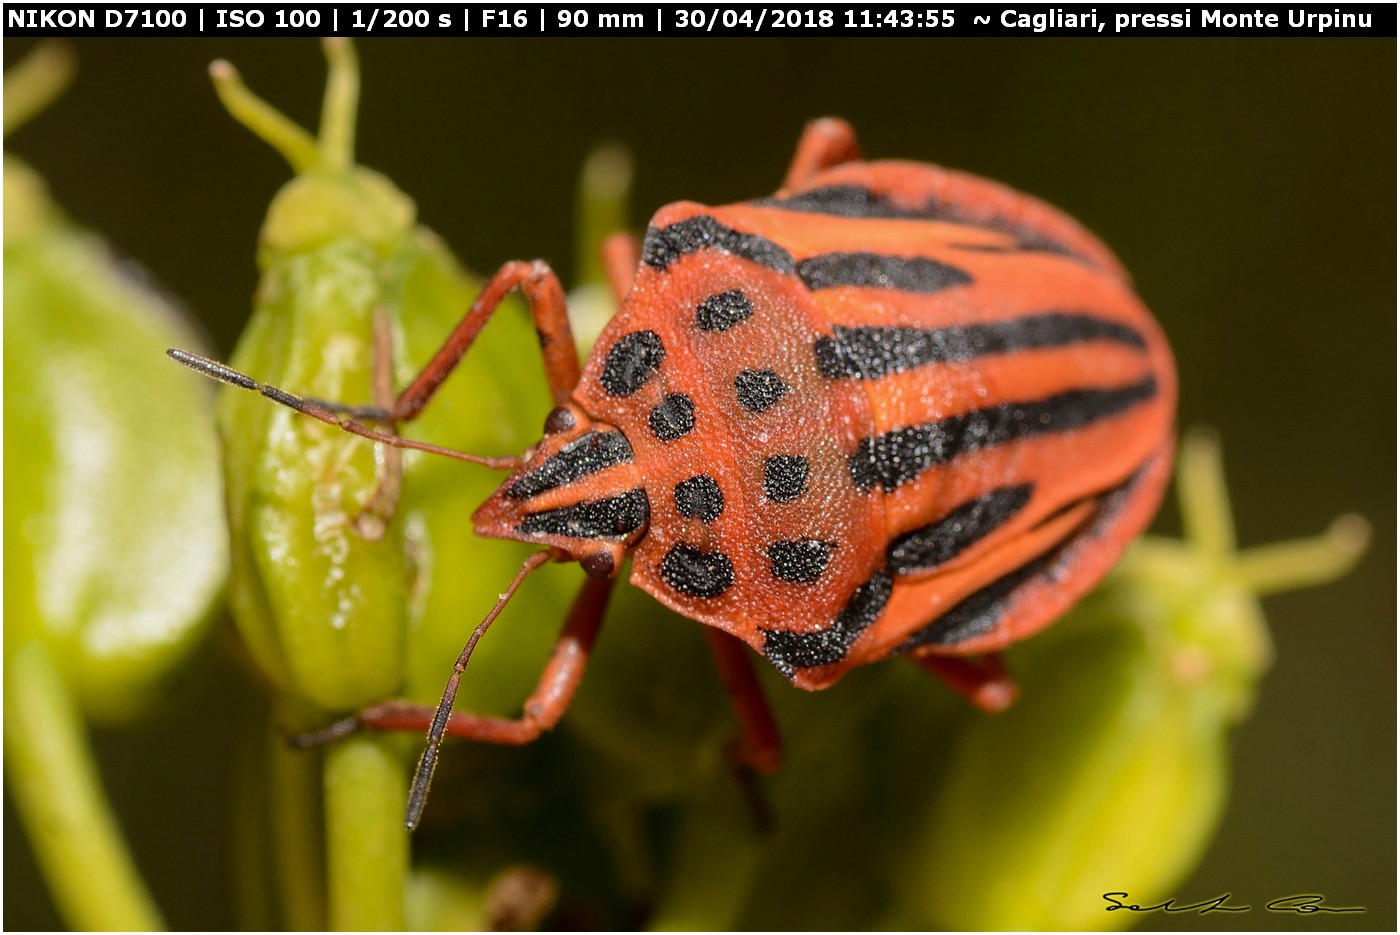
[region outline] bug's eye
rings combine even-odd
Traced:
[[[556,407],[547,415],[544,425],[544,432],[549,435],[573,429],[577,423],[574,414],[565,406]]]
[[[580,563],[586,574],[594,578],[606,579],[613,575],[615,567],[612,555],[607,552],[598,552],[583,558]]]

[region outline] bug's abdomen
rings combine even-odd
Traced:
[[[816,297],[832,329],[814,348],[821,372],[831,380],[870,398],[874,429],[857,443],[849,465],[854,486],[883,498],[886,520],[883,562],[865,590],[864,629],[841,656],[793,671],[797,684],[822,688],[853,666],[899,652],[962,654],[996,650],[1048,624],[1103,575],[1154,513],[1169,467],[1176,381],[1169,350],[1155,322],[1132,293],[1113,255],[1075,222],[1044,204],[992,183],[935,168],[908,164],[856,164],[828,172],[803,189],[763,200],[763,228],[794,253],[795,268]]]

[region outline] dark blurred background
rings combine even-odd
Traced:
[[[639,229],[654,208],[680,198],[726,204],[775,189],[804,120],[829,113],[853,121],[868,156],[928,160],[996,178],[1067,209],[1116,249],[1173,341],[1181,373],[1181,425],[1212,425],[1222,434],[1240,539],[1245,546],[1319,532],[1341,511],[1362,512],[1374,525],[1374,542],[1361,567],[1341,583],[1266,600],[1278,657],[1233,748],[1234,790],[1221,833],[1180,897],[1194,901],[1228,893],[1259,908],[1274,896],[1323,892],[1331,905],[1367,905],[1368,914],[1297,918],[1266,913],[1152,916],[1151,927],[1396,927],[1395,583],[1396,47],[1394,41],[994,40],[461,40],[362,41],[363,90],[358,155],[417,200],[421,216],[471,267],[487,272],[506,259],[546,257],[569,282],[574,263],[573,200],[580,163],[593,145],[611,138],[629,146],[638,164],[632,224]],[[264,207],[290,171],[277,155],[223,113],[204,71],[212,58],[230,58],[257,92],[311,127],[317,121],[325,66],[315,43],[299,40],[76,41],[80,76],[59,102],[5,142],[46,177],[59,203],[179,295],[226,355],[246,318],[255,281],[254,244]],[[209,809],[227,800],[231,779],[238,683],[221,675],[192,690],[192,705],[149,728],[98,734],[105,778],[172,926],[216,929],[233,923],[225,886],[229,816]],[[4,849],[6,929],[57,927],[7,799]],[[1170,505],[1154,528],[1172,534],[1180,527]],[[6,42],[13,63],[30,44]],[[174,758],[190,742],[193,759]]]

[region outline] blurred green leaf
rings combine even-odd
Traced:
[[[149,929],[161,926],[160,916],[128,853],[92,760],[83,720],[124,721],[167,699],[170,681],[200,639],[227,572],[227,554],[208,386],[167,366],[161,350],[172,343],[197,344],[178,309],[132,264],[118,262],[102,242],[64,219],[36,173],[7,153],[4,168],[5,557],[4,724],[7,782],[59,910],[73,928]],[[6,78],[6,132],[51,100],[71,74],[71,56],[52,46],[42,46]]]
[[[5,503],[6,649],[33,637],[45,640],[87,715],[102,720],[128,719],[159,696],[159,681],[182,663],[200,637],[227,572],[226,530],[219,499],[218,448],[210,418],[212,395],[202,380],[168,365],[162,351],[172,343],[199,344],[180,314],[135,265],[118,262],[99,239],[60,219],[55,211],[24,204],[10,173],[31,174],[6,156],[6,238],[4,249],[6,480]],[[12,236],[11,211],[48,220]]]
[[[1249,552],[1235,557],[1228,500],[1214,440],[1195,434],[1184,445],[1178,470],[1182,507],[1192,539],[1182,542],[1148,538],[1135,547],[1109,580],[1048,632],[1013,651],[1012,664],[1022,686],[1021,699],[1008,713],[969,722],[950,751],[946,785],[914,818],[916,833],[901,862],[899,899],[891,923],[971,929],[1102,929],[1126,927],[1139,921],[1126,911],[1109,912],[1104,893],[1126,893],[1125,901],[1149,906],[1171,895],[1202,855],[1220,819],[1228,788],[1228,733],[1247,714],[1270,655],[1267,628],[1255,594],[1261,580],[1306,585],[1348,570],[1360,555],[1366,536],[1355,518],[1320,540],[1259,549],[1275,560],[1262,572]],[[1305,573],[1292,558],[1301,550],[1313,558]]]

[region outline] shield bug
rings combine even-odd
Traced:
[[[512,471],[474,517],[477,534],[540,545],[467,641],[437,709],[387,701],[317,734],[323,740],[362,727],[429,731],[409,805],[408,824],[416,824],[443,736],[506,744],[528,743],[559,722],[578,685],[623,558],[632,557],[631,580],[664,604],[702,623],[743,728],[737,757],[746,768],[770,772],[780,762],[780,737],[750,665],[745,643],[799,688],[825,689],[856,666],[904,655],[988,712],[1010,705],[1016,689],[995,653],[1047,626],[1103,577],[1156,510],[1170,468],[1176,385],[1169,347],[1113,254],[1075,221],[1045,203],[988,180],[916,162],[863,162],[850,125],[828,118],[807,127],[782,188],[774,196],[717,208],[684,201],[659,210],[640,245],[623,236],[608,241],[605,261],[620,309],[580,369],[559,280],[544,262],[509,262],[492,277],[440,350],[388,409],[302,399],[193,354],[170,352],[187,366],[383,444],[429,450]],[[426,406],[505,296],[518,287],[530,301],[554,402],[541,441],[518,458],[487,458],[434,448],[370,427],[411,421]],[[450,712],[458,682],[476,643],[527,576],[548,561],[578,561],[590,576],[568,614],[553,656],[518,719]]]

